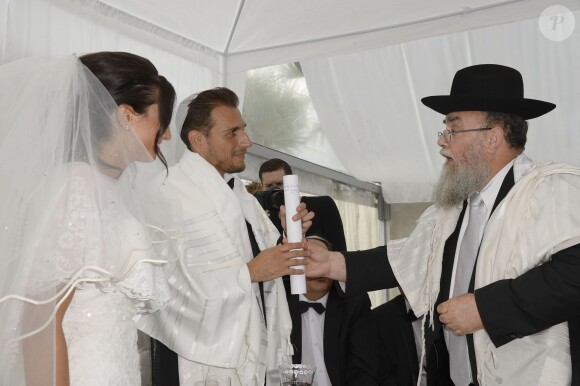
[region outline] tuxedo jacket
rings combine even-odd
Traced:
[[[376,336],[377,332],[370,308],[371,304],[368,295],[364,294],[346,297],[341,297],[334,282],[328,297],[325,314],[323,340],[325,366],[333,386],[379,386],[379,347]],[[294,348],[293,363],[301,363],[302,357],[302,319],[299,307],[299,296],[290,294],[289,285],[286,292],[293,326],[291,334],[291,341]]]
[[[150,338],[151,342],[151,362],[152,386],[180,386],[178,367],[178,355],[162,343],[154,338]]]
[[[572,385],[580,385],[580,245],[576,245],[553,254],[551,260],[531,270],[516,278],[500,280],[473,291],[474,286],[470,285],[485,329],[495,346],[499,347],[515,339],[534,334],[554,325],[567,321],[569,326],[570,344],[572,364]],[[381,247],[370,250],[344,253],[348,275],[347,293],[356,293],[386,288],[392,288],[398,285],[388,261],[386,247]],[[453,385],[448,377],[448,355],[442,336],[442,327],[437,314],[434,318],[434,330],[426,327],[426,341],[428,376],[428,385]],[[460,228],[465,209],[463,210],[454,233],[448,239],[445,245],[439,295],[435,307],[448,298],[454,257]],[[493,208],[498,205],[514,184],[513,169],[506,176]],[[468,335],[468,347],[472,344]]]
[[[308,197],[304,196],[300,200],[306,204],[308,210],[314,212],[315,216],[313,220],[312,225],[307,232],[305,236],[317,235],[322,237],[329,241],[333,250],[338,251],[346,250],[346,243],[343,223],[338,209],[333,199],[328,196],[322,196]]]
[[[372,311],[378,330],[380,340],[381,362],[380,370],[381,386],[414,386],[417,384],[419,364],[415,339],[412,323],[415,318],[410,316],[406,307],[404,295],[400,295],[377,307]]]
[[[346,242],[343,224],[340,213],[334,200],[329,196],[315,196],[309,197],[305,196],[300,199],[306,204],[308,210],[315,213],[315,217],[312,221],[312,225],[307,232],[305,236],[319,236],[324,238],[329,241],[333,250],[340,251],[346,250]],[[270,212],[270,219],[282,234],[282,228],[280,220],[278,216],[279,212]]]

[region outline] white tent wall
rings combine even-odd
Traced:
[[[223,84],[223,57],[215,52],[189,42],[176,42],[163,36],[163,33],[147,24],[140,25],[138,21],[127,22],[128,15],[109,9],[105,12],[94,5],[89,7],[80,3],[66,0],[0,0],[0,64],[28,56],[49,56],[56,57],[73,54],[81,55],[85,53],[104,50],[115,51],[126,51],[141,55],[151,60],[162,74],[166,76],[176,89],[178,102],[193,92]],[[162,149],[171,164],[184,148],[172,123],[172,135],[176,140],[163,144]],[[124,22],[118,19],[124,16]],[[149,29],[143,30],[146,25]]]
[[[429,201],[433,185],[437,178],[443,158],[438,153],[437,132],[443,129],[442,116],[423,106],[420,101],[423,96],[448,94],[453,76],[456,70],[472,64],[495,63],[516,67],[523,74],[526,97],[550,101],[559,105],[554,112],[530,122],[526,153],[539,162],[556,161],[580,165],[580,154],[577,150],[580,143],[580,112],[574,105],[574,92],[580,88],[580,34],[577,30],[565,41],[550,41],[541,34],[537,18],[441,36],[356,53],[306,60],[301,62],[313,102],[326,135],[339,158],[352,175],[362,180],[380,181],[386,202],[410,202]],[[574,11],[575,17],[580,21],[580,12]]]

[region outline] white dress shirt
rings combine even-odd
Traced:
[[[302,313],[301,317],[302,321],[302,363],[307,364],[314,365],[316,368],[314,379],[313,386],[332,386],[325,366],[324,357],[324,324],[326,311],[319,315],[313,308],[309,308],[306,312]],[[326,307],[328,297],[328,293],[317,301]],[[299,300],[307,302],[312,302],[300,293]]]

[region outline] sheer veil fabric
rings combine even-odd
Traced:
[[[160,264],[164,261],[154,253],[150,237],[145,227],[134,188],[135,172],[134,161],[151,162],[151,157],[133,130],[119,113],[115,102],[95,76],[74,56],[59,59],[29,58],[0,66],[0,341],[1,385],[32,384],[26,379],[43,379],[44,386],[54,384],[54,318],[59,303],[73,288],[96,287],[105,292],[120,292],[135,300],[136,311],[153,311],[163,306],[167,299],[159,296],[145,282],[156,280],[139,274],[139,280],[127,280],[145,263]]]

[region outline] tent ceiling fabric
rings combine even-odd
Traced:
[[[195,45],[224,57],[221,70],[228,85],[242,88],[246,70],[325,56],[330,56],[366,50],[446,34],[536,17],[547,7],[554,4],[553,0],[366,0],[211,0],[61,0],[65,2],[81,4],[88,8],[97,8],[109,18],[133,25],[183,45],[189,50]],[[579,9],[579,0],[559,0],[558,3],[572,9]]]
[[[460,28],[475,28],[493,23],[505,22],[514,17],[525,17],[527,12],[546,6],[547,1],[521,0],[441,0],[437,1],[427,0],[315,0],[237,0],[174,0],[154,1],[132,0],[82,0],[85,4],[98,3],[118,10],[225,55],[234,55],[339,38],[368,34],[379,31],[387,31],[391,34],[399,28],[412,25],[423,26],[414,32],[419,33],[429,21],[435,21],[456,16],[468,21],[467,25],[456,21],[448,23],[448,30],[437,29],[438,34],[453,32],[454,25]],[[465,17],[473,13],[483,13],[483,17]],[[413,33],[406,38],[412,39]]]
[[[220,53],[223,53],[236,18],[239,1],[225,0],[174,0],[154,1],[132,0],[98,0],[97,3],[101,3],[159,27],[187,39],[198,43]]]

